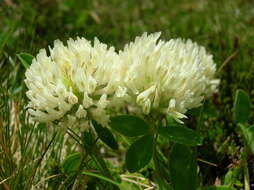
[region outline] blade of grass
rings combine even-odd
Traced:
[[[86,171],[83,171],[82,174],[94,177],[98,178],[113,184],[119,187],[120,187],[120,183],[119,183],[108,178],[104,176],[97,174]]]
[[[49,149],[55,138],[57,134],[57,132],[55,132],[51,140],[45,150],[41,156],[41,157],[38,161],[32,174],[28,184],[29,184],[28,187],[31,187],[32,183],[36,173],[38,167],[43,159],[45,155]]]

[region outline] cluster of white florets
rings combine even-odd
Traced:
[[[187,117],[183,114],[189,109],[197,107],[201,105],[204,98],[209,96],[216,91],[219,81],[218,79],[214,79],[216,68],[212,56],[206,52],[204,47],[198,45],[189,40],[175,39],[168,41],[158,41],[160,33],[156,33],[148,36],[145,34],[140,37],[137,37],[135,41],[125,46],[124,51],[119,53],[120,58],[123,62],[122,66],[121,77],[122,84],[126,91],[129,98],[128,104],[134,107],[139,106],[144,114],[150,114],[151,112],[163,114],[169,114],[179,121],[181,119]]]
[[[67,120],[67,122],[74,123],[78,120],[88,121],[92,119],[105,126],[107,126],[112,113],[116,114],[121,111],[127,109],[129,113],[142,116],[155,113],[158,114],[171,115],[180,122],[185,117],[184,113],[189,109],[197,107],[201,105],[204,97],[208,97],[215,92],[220,81],[214,78],[216,68],[211,55],[206,52],[204,48],[189,40],[173,39],[169,41],[158,41],[160,34],[156,33],[150,35],[144,34],[133,42],[126,45],[123,51],[116,53],[113,47],[107,48],[108,46],[95,39],[93,44],[82,37],[75,40],[70,39],[65,46],[61,41],[55,41],[54,46],[47,55],[46,50],[41,50],[26,73],[26,77],[25,82],[28,88],[27,95],[30,101],[29,106],[29,113],[37,120],[43,122],[50,122],[56,120]]]
[[[83,38],[79,38],[76,40],[69,39],[66,46],[60,41],[55,41],[53,49],[50,49],[49,57],[47,54],[45,49],[41,50],[37,56],[33,61],[31,66],[26,72],[26,77],[25,82],[28,88],[27,95],[30,100],[28,112],[35,118],[33,119],[43,122],[48,122],[61,119],[66,116],[68,122],[73,123],[78,119],[86,119],[87,117],[91,117],[102,124],[108,123],[109,117],[106,113],[106,108],[109,102],[108,98],[114,91],[114,85],[117,80],[117,76],[115,72],[113,72],[119,61],[119,57],[111,46],[108,50],[106,45],[95,39],[94,44]]]

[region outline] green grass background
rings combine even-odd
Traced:
[[[1,90],[0,101],[0,139],[1,143],[0,156],[0,181],[9,177],[19,168],[16,179],[10,179],[11,189],[26,188],[20,185],[21,181],[28,179],[40,181],[31,177],[35,162],[29,162],[29,156],[40,157],[41,151],[46,146],[54,132],[54,128],[47,130],[44,125],[38,130],[31,132],[33,128],[27,125],[25,118],[25,110],[26,98],[24,94],[26,90],[23,80],[25,70],[15,55],[21,52],[27,52],[35,56],[40,49],[51,46],[56,38],[65,41],[71,37],[81,36],[91,40],[95,37],[108,44],[113,45],[119,50],[123,48],[124,44],[145,32],[151,33],[161,31],[163,39],[168,40],[172,38],[189,38],[204,46],[212,54],[219,70],[217,75],[221,80],[218,94],[206,101],[202,109],[202,116],[190,117],[189,126],[193,128],[197,128],[204,137],[204,145],[198,149],[199,158],[217,164],[218,168],[200,161],[200,169],[203,174],[200,178],[203,184],[214,184],[216,178],[222,181],[229,172],[237,170],[243,144],[238,127],[234,124],[232,114],[233,100],[236,89],[243,89],[248,92],[253,102],[254,88],[254,2],[250,0],[130,0],[123,1],[118,0],[37,0],[0,0],[0,86]],[[50,156],[57,159],[49,159],[45,172],[41,167],[37,176],[48,175],[58,169],[57,160],[60,157],[56,147],[60,146],[56,142]],[[243,177],[237,172],[233,173],[236,177],[231,177],[231,182],[241,189]],[[248,158],[251,183],[254,184],[254,157]],[[19,157],[26,156],[21,161],[14,156],[13,148],[9,146],[17,146],[20,153]],[[14,116],[19,117],[16,124],[11,123]],[[34,147],[29,147],[29,140],[33,139]],[[9,149],[9,157],[2,155]],[[250,123],[253,124],[253,112]],[[149,177],[148,173],[144,172],[145,177]],[[59,135],[59,143],[63,140]],[[12,126],[21,127],[17,129]]]

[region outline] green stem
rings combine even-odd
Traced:
[[[78,184],[78,180],[80,177],[78,174],[82,171],[84,166],[84,162],[87,157],[88,154],[86,154],[84,153],[84,149],[81,149],[81,160],[80,165],[78,169],[78,172],[76,174],[75,178],[76,178],[73,185],[72,190],[78,189],[77,188]]]
[[[80,174],[84,166],[83,167],[83,163],[86,159],[88,155],[96,162],[101,169],[102,174],[106,177],[112,179],[114,179],[113,178],[104,160],[100,154],[99,150],[96,144],[98,138],[92,141],[95,141],[88,147],[86,147],[83,143],[81,144],[79,141],[79,139],[81,139],[78,134],[77,134],[72,130],[70,130],[70,131],[68,134],[77,141],[79,145],[85,150],[87,148],[90,148],[88,149],[90,150],[86,151],[86,155],[82,154],[81,163],[81,164],[78,171],[76,176],[75,177],[75,181],[72,187],[72,189],[75,189],[77,186],[77,180],[78,174]],[[90,133],[93,133],[91,130]],[[84,148],[85,146],[86,148],[85,149]],[[94,136],[93,134],[92,136]]]
[[[99,166],[101,171],[104,176],[112,180],[113,180],[113,178],[110,171],[107,166],[107,165],[104,160],[102,156],[99,151],[99,149],[96,143],[98,139],[98,137],[94,142],[94,144],[90,147],[90,151],[88,153],[91,157],[98,165]],[[110,185],[112,186],[111,183]],[[90,132],[92,132],[91,130]]]
[[[244,175],[244,189],[246,190],[250,190],[250,180],[248,167],[247,158],[247,152],[246,147],[247,147],[245,143],[243,155],[243,159]]]
[[[94,150],[91,155],[96,161],[100,166],[102,169],[103,174],[109,178],[112,179],[111,173],[110,172],[104,160],[100,154],[98,149],[96,145],[94,145]]]

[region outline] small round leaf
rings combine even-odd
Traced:
[[[145,121],[138,117],[129,115],[123,115],[119,116],[113,117],[111,119],[110,126],[115,130],[123,135],[131,137],[144,135],[148,132],[149,128],[148,124]]]
[[[186,190],[184,189],[192,190],[196,190],[197,186],[196,180],[197,176],[197,165],[196,158],[193,152],[190,148],[184,145],[179,144],[175,144],[171,152],[169,160],[169,166],[171,177],[172,182],[174,189],[175,190]]]
[[[190,128],[177,126],[178,127],[160,127],[158,131],[160,135],[161,135],[169,139],[170,140],[180,144],[190,145],[193,146],[201,145],[202,143],[202,137],[196,132],[191,129]]]
[[[135,172],[146,166],[150,161],[152,157],[153,151],[153,136],[151,135],[145,135],[133,143],[130,147],[126,155],[126,163],[127,169],[131,172]]]
[[[113,135],[108,129],[109,128],[103,127],[95,121],[94,121],[92,122],[95,130],[99,138],[107,145],[111,148],[116,150],[118,149],[118,145]]]

